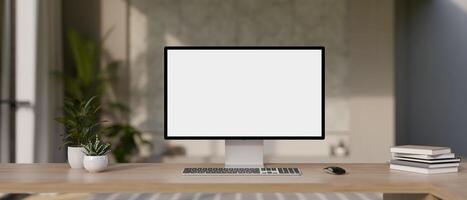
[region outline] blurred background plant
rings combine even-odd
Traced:
[[[91,104],[97,104],[101,109],[94,114],[100,118],[104,115],[109,116],[111,119],[106,127],[99,127],[108,129],[102,136],[104,140],[108,141],[112,144],[111,152],[116,162],[128,162],[139,153],[139,145],[147,145],[151,149],[151,143],[142,137],[141,131],[129,124],[128,120],[121,116],[124,116],[131,111],[128,106],[111,97],[106,98],[104,102],[103,96],[108,93],[113,93],[111,85],[111,81],[119,80],[116,71],[122,65],[122,61],[114,60],[103,63],[102,55],[104,55],[103,43],[112,30],[107,32],[101,41],[97,41],[87,38],[71,27],[66,32],[66,42],[68,46],[72,65],[64,67],[64,71],[55,71],[54,74],[64,82],[65,98],[76,99],[87,99],[94,96],[96,97]],[[65,117],[69,114],[65,113]]]

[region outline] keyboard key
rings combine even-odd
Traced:
[[[294,172],[298,174],[300,173],[298,169],[299,168],[293,168]]]

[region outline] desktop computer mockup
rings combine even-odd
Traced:
[[[324,139],[324,47],[298,46],[294,47],[212,46],[207,47],[189,46],[172,46],[164,48],[165,66],[165,139],[226,140],[225,168],[263,168],[263,140],[296,139]]]

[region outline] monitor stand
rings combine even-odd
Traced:
[[[233,168],[238,167],[242,168],[259,167],[264,167],[263,158],[263,140],[225,140],[225,168]]]

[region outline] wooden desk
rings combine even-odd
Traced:
[[[295,177],[291,176],[276,177],[270,176],[243,177],[223,176],[199,177],[189,176],[182,176],[181,172],[184,167],[219,167],[223,165],[215,164],[121,164],[112,166],[104,172],[92,174],[81,170],[72,170],[65,164],[0,164],[0,192],[14,193],[29,192],[56,192],[71,193],[94,192],[383,192],[385,198],[393,199],[402,194],[420,194],[410,196],[425,199],[467,199],[467,173],[464,169],[467,165],[463,164],[460,172],[447,174],[427,175],[398,171],[389,170],[388,164],[272,164],[267,166],[276,167],[301,167],[304,176]],[[330,165],[343,166],[349,174],[338,176],[322,173],[322,168]]]

